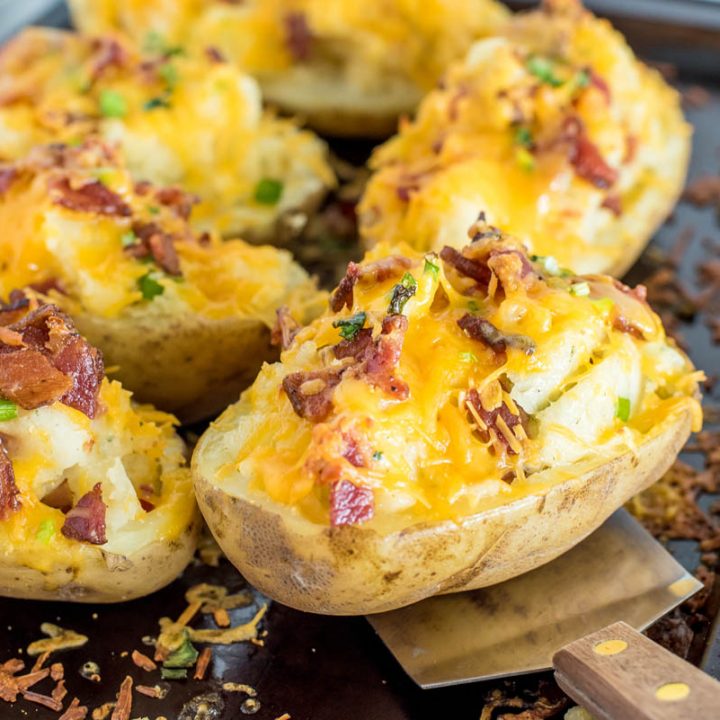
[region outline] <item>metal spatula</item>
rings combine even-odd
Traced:
[[[716,713],[720,705],[720,684],[631,629],[641,630],[699,590],[703,586],[680,565],[625,510],[620,510],[592,535],[563,556],[542,567],[497,586],[474,591],[435,597],[405,608],[369,617],[370,623],[409,675],[422,687],[429,688],[526,673],[552,668],[554,658],[559,683],[567,692],[601,718],[634,718],[697,717],[680,709],[679,703],[695,702],[694,709],[710,708]],[[708,704],[696,705],[703,697]]]

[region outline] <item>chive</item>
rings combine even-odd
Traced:
[[[137,241],[137,238],[134,232],[131,230],[124,233],[121,237],[121,244],[123,248],[126,248],[135,245]]]
[[[431,258],[435,258],[437,256],[431,255],[425,256],[424,269],[424,273],[428,273],[432,274],[436,279],[439,274],[439,265],[434,262]]]
[[[604,297],[592,301],[595,305],[600,311],[604,313],[608,313],[613,310],[615,305],[614,301],[610,298]]]
[[[115,118],[121,118],[125,116],[127,112],[127,104],[124,97],[119,93],[113,90],[103,89],[99,96],[99,108],[101,113],[104,117]]]
[[[170,104],[167,98],[159,96],[152,98],[144,103],[142,107],[144,111],[150,111],[159,108],[169,108]]]
[[[480,308],[478,303],[474,300],[469,300],[467,304],[468,309],[472,312],[478,312]]]
[[[547,58],[539,56],[533,56],[528,59],[526,66],[528,71],[542,82],[553,87],[560,87],[564,82],[556,76],[552,61]]]
[[[158,68],[158,74],[165,82],[169,90],[172,91],[178,83],[179,75],[177,68],[172,63],[165,63]]]
[[[146,34],[142,46],[143,52],[153,54],[161,54],[167,56],[172,56],[184,54],[184,48],[181,46],[172,46],[168,45],[166,40],[163,35],[156,31],[152,30]]]
[[[460,355],[460,360],[465,363],[478,363],[478,357],[474,353],[470,352],[461,352]]]
[[[524,170],[531,173],[535,168],[535,159],[531,152],[526,147],[518,147],[515,151],[515,159],[519,166]]]
[[[162,295],[164,291],[163,285],[158,282],[155,277],[156,273],[149,272],[138,279],[138,286],[142,295],[145,300],[151,300],[157,296]]]
[[[39,526],[35,536],[38,541],[48,544],[54,536],[56,532],[56,528],[55,523],[51,520],[47,519],[42,521]]]
[[[403,276],[400,283],[394,286],[389,307],[389,313],[397,315],[402,313],[407,302],[417,292],[417,283],[415,279],[410,273],[406,272]]]
[[[268,205],[276,205],[280,200],[282,196],[284,187],[281,181],[268,178],[264,178],[259,181],[256,186],[254,192],[254,198],[257,203]]]
[[[148,212],[153,215],[156,215],[160,213],[160,208],[157,206],[152,205],[154,206],[148,206]]]
[[[515,135],[514,141],[516,145],[529,149],[533,146],[533,140],[531,132],[527,127],[522,126],[517,128]]]
[[[199,653],[190,641],[186,633],[183,643],[175,650],[171,653],[163,663],[163,669],[187,668],[194,665],[198,657]]]
[[[383,456],[383,452],[381,451],[375,451],[372,456],[373,460],[378,461],[382,460]]]
[[[0,421],[6,421],[14,419],[18,416],[18,408],[17,404],[9,400],[4,399],[0,399]]]
[[[340,319],[333,322],[333,327],[339,328],[341,337],[346,340],[353,340],[364,326],[366,319],[366,313],[361,311],[346,319]]]
[[[630,400],[625,397],[617,397],[616,413],[616,417],[620,419],[622,422],[626,422],[629,420],[631,407]]]
[[[576,74],[574,78],[574,83],[577,89],[583,89],[587,87],[590,83],[591,78],[590,73],[588,69],[582,69]]]
[[[169,668],[161,667],[161,678],[164,680],[172,680],[187,679],[187,669],[183,668]]]
[[[531,261],[538,264],[549,275],[560,277],[570,277],[573,273],[566,268],[561,268],[556,259],[552,256],[531,255],[530,257]]]
[[[569,290],[570,294],[577,297],[582,297],[589,296],[590,292],[590,287],[588,282],[582,282],[574,283],[570,285]]]

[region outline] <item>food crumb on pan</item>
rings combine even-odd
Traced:
[[[32,642],[27,648],[27,653],[31,656],[40,655],[46,652],[52,652],[81,647],[88,642],[88,637],[69,629],[64,629],[57,625],[50,623],[42,623],[40,629],[48,637],[43,639]]]

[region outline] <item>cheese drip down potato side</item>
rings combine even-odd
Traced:
[[[327,146],[311,132],[300,130],[295,122],[263,112],[258,83],[214,53],[190,56],[177,46],[170,46],[157,39],[136,50],[131,42],[113,34],[91,37],[54,29],[34,27],[22,31],[0,51],[0,158],[16,159],[38,144],[53,142],[75,143],[94,133],[119,146],[134,178],[162,185],[178,184],[200,198],[192,223],[200,231],[214,229],[225,235],[241,234],[249,240],[273,240],[277,224],[289,213],[313,211],[336,180],[327,160]]]
[[[507,19],[508,11],[495,0],[391,0],[246,0],[241,3],[188,0],[131,0],[120,4],[111,0],[71,0],[74,22],[82,31],[93,33],[120,30],[135,38],[161,37],[199,54],[209,45],[258,78],[265,98],[285,111],[302,116],[319,131],[335,135],[386,136],[395,130],[398,116],[413,111],[424,93],[431,89],[451,61],[463,56],[474,40],[492,34]]]
[[[0,227],[6,229],[0,237],[0,296],[29,285],[45,294],[72,316],[81,333],[103,351],[109,369],[138,399],[178,415],[185,422],[202,419],[228,406],[253,379],[262,362],[278,356],[269,342],[277,306],[287,303],[298,318],[308,320],[320,311],[325,297],[289,253],[271,246],[254,246],[237,239],[223,241],[216,234],[195,233],[189,224],[194,198],[176,187],[160,187],[133,181],[114,148],[94,138],[79,146],[39,146],[20,161],[0,166]]]
[[[482,221],[470,228],[471,243],[460,251],[448,246],[426,256],[405,246],[373,249],[362,264],[352,264],[331,298],[329,311],[301,330],[287,325],[281,362],[264,366],[254,384],[204,433],[193,456],[193,475],[201,511],[224,552],[250,582],[278,601],[306,611],[334,614],[383,612],[432,595],[492,585],[548,562],[584,538],[635,493],[653,483],[672,462],[692,428],[700,429],[699,374],[670,338],[644,300],[644,287],[630,288],[604,275],[576,276],[546,258],[530,258],[522,246]]]
[[[621,276],[632,264],[675,204],[683,185],[689,157],[691,131],[682,114],[678,92],[667,85],[658,72],[637,60],[621,35],[606,21],[595,17],[574,0],[548,0],[539,10],[517,15],[497,37],[477,43],[462,62],[452,64],[439,87],[424,97],[415,119],[402,124],[398,135],[376,150],[369,163],[374,171],[359,208],[360,231],[366,245],[402,239],[419,249],[438,249],[459,240],[464,230],[482,209],[490,222],[521,238],[535,254],[549,255],[578,272],[606,272]]]
[[[200,524],[185,447],[173,428],[177,421],[172,416],[132,401],[130,392],[105,377],[102,354],[77,333],[70,319],[55,306],[40,303],[35,295],[15,291],[9,303],[0,305],[0,595],[23,598],[94,602],[114,602],[146,595],[172,582],[192,558]]]

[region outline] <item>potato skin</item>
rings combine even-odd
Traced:
[[[154,405],[177,416],[184,423],[198,421],[219,411],[238,398],[240,392],[252,382],[263,362],[277,359],[278,350],[270,345],[270,329],[258,319],[229,316],[221,319],[210,319],[194,313],[170,313],[153,303],[129,308],[118,318],[106,318],[81,312],[72,315],[78,329],[93,345],[102,348],[106,367],[119,369],[112,376],[133,392],[136,400]]]
[[[100,548],[95,548],[91,559],[78,568],[56,566],[50,574],[25,566],[5,562],[0,564],[0,595],[24,599],[79,602],[84,603],[112,603],[132,600],[152,593],[171,583],[185,568],[193,556],[202,523],[198,512],[176,540],[158,540],[129,556],[106,553]]]
[[[253,585],[276,600],[300,610],[324,614],[349,615],[382,612],[407,605],[433,595],[473,589],[498,583],[547,563],[582,540],[631,497],[657,480],[670,466],[689,435],[693,416],[689,402],[667,417],[639,447],[637,456],[628,451],[598,466],[579,468],[577,476],[557,482],[544,490],[460,521],[419,524],[383,535],[372,529],[354,525],[335,528],[313,524],[298,515],[291,507],[279,505],[256,493],[249,497],[230,495],[212,480],[216,468],[223,450],[212,428],[202,438],[193,457],[193,476],[200,509],[220,546],[233,563]]]

